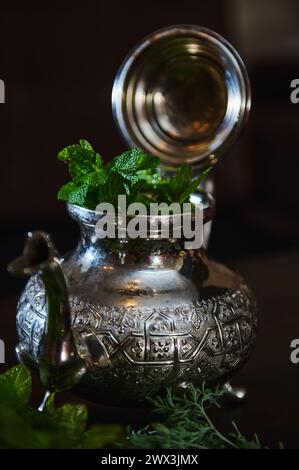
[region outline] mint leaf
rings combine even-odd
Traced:
[[[160,162],[160,160],[158,157],[154,157],[145,153],[142,149],[137,148],[133,148],[133,149],[126,151],[119,156],[115,157],[111,163],[110,169],[124,174],[133,173],[146,169],[156,169]]]
[[[93,449],[106,448],[111,446],[111,442],[118,443],[124,443],[124,438],[123,429],[118,425],[102,425],[94,426],[86,431],[83,435],[81,439],[81,448],[86,449]]]
[[[187,200],[189,200],[190,195],[197,190],[199,186],[204,180],[212,170],[212,167],[209,167],[197,178],[191,182],[187,188],[183,192],[180,196],[179,201],[180,205],[181,204]]]
[[[93,164],[89,161],[85,162],[86,161],[81,161],[81,162],[76,159],[72,159],[69,163],[69,172],[71,177],[76,184],[78,184],[83,183],[85,179],[90,173],[94,172]]]
[[[29,400],[31,393],[32,382],[31,379],[31,375],[28,369],[23,365],[19,365],[14,367],[6,372],[0,375],[0,386],[3,385],[11,388],[22,403],[27,404]]]
[[[84,183],[90,184],[92,187],[96,187],[102,185],[103,185],[107,182],[108,178],[108,174],[106,170],[103,168],[101,168],[89,174],[84,178]]]
[[[68,434],[70,438],[74,439],[80,437],[85,430],[87,425],[88,414],[86,405],[82,404],[74,404],[68,403],[56,409],[54,413],[52,413],[53,418],[59,425],[63,427]]]
[[[103,168],[88,174],[82,179],[84,183],[80,184],[75,184],[73,181],[68,183],[61,188],[58,193],[58,199],[66,201],[70,203],[85,207],[94,209],[98,203],[97,190],[98,186],[104,185],[108,178],[107,172]]]
[[[57,198],[61,200],[68,201],[72,192],[73,192],[77,189],[77,185],[72,181],[71,181],[61,187],[57,195]]]
[[[98,187],[98,198],[99,202],[108,202],[116,206],[117,206],[118,195],[123,195],[130,196],[130,186],[122,175],[118,173],[114,173],[109,175],[105,184]]]
[[[60,190],[58,194],[58,199],[80,206],[85,207],[93,206],[93,199],[94,197],[92,189],[92,185],[88,183],[84,183],[79,186],[72,182],[70,182],[63,186]]]
[[[93,151],[93,147],[92,146],[88,141],[84,139],[80,139],[79,142],[80,145],[82,149],[87,150]]]
[[[58,158],[63,161],[69,165],[69,171],[70,175],[74,182],[78,184],[83,183],[87,175],[95,171],[102,170],[104,165],[102,157],[98,153],[94,151],[91,145],[88,141],[81,139],[79,144],[70,145],[66,147],[58,153]]]
[[[79,186],[76,186],[73,191],[70,192],[67,199],[69,203],[85,207],[91,207],[91,208],[95,207],[96,202],[96,198],[95,193],[94,193],[92,184],[91,184],[87,182]]]
[[[79,448],[102,448],[106,446],[112,447],[117,442],[125,439],[122,426],[93,426],[87,429],[87,405],[68,403],[56,409],[54,403],[54,393],[48,399],[44,411],[40,412],[27,404],[31,389],[31,376],[29,371],[25,366],[19,365],[0,376],[0,449],[43,449],[47,448],[56,449]]]
[[[184,191],[188,185],[192,182],[192,168],[185,165],[178,167],[176,174],[170,181],[170,186],[172,191],[176,194],[176,193]]]

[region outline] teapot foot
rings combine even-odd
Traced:
[[[246,400],[247,396],[247,392],[246,388],[239,386],[233,386],[229,383],[231,382],[226,382],[224,385],[225,388],[229,397],[236,402],[243,402]]]

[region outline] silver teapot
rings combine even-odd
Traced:
[[[71,389],[87,399],[103,403],[123,405],[142,404],[151,396],[161,393],[169,386],[183,388],[204,382],[211,385],[225,383],[250,356],[256,336],[256,304],[252,293],[241,276],[223,265],[209,259],[204,246],[198,249],[184,249],[184,238],[98,239],[95,228],[100,216],[97,212],[73,205],[67,205],[69,214],[80,225],[81,235],[77,248],[65,257],[59,256],[49,235],[41,231],[29,234],[23,255],[10,265],[10,272],[31,276],[19,301],[17,309],[18,355],[20,360],[39,370],[42,381],[49,390]],[[176,26],[153,33],[135,48],[122,64],[115,80],[112,97],[114,115],[121,131],[129,145],[140,146],[162,158],[163,170],[168,172],[181,163],[189,163],[197,171],[216,161],[224,148],[240,131],[250,108],[250,89],[245,67],[234,49],[222,38],[209,30],[192,26]],[[202,204],[206,247],[215,206],[213,197],[202,190],[191,197]],[[209,180],[206,189],[213,184]]]

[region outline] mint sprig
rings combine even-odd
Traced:
[[[58,153],[58,158],[68,164],[69,174],[72,180],[64,185],[58,193],[58,198],[67,202],[88,208],[93,210],[100,202],[108,202],[116,206],[118,195],[126,195],[128,204],[135,202],[142,202],[148,205],[151,202],[165,202],[169,204],[173,202],[181,203],[188,201],[191,193],[195,191],[207,175],[211,168],[204,172],[196,179],[192,179],[192,168],[185,165],[178,168],[174,176],[170,177],[163,176],[158,169],[160,162],[159,158],[148,154],[141,149],[135,148],[126,151],[105,165],[100,154],[96,152],[87,140],[81,139],[78,144],[67,146]]]

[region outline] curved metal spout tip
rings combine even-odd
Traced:
[[[37,272],[50,262],[53,257],[58,256],[56,249],[49,234],[42,231],[36,231],[32,232],[29,232],[24,246],[23,254],[10,263],[7,268],[11,274],[21,276],[30,276]]]

